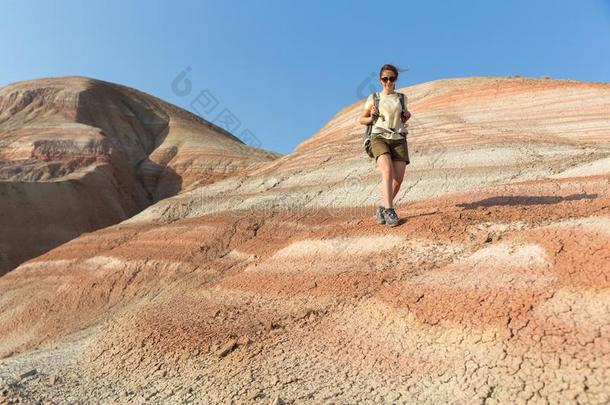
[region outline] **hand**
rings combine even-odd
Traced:
[[[411,113],[407,110],[405,110],[402,116],[403,118],[403,122],[405,122],[411,117]]]
[[[378,108],[373,105],[371,108],[371,116],[375,116],[379,115],[379,111]]]

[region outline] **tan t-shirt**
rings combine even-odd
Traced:
[[[404,139],[400,134],[391,132],[391,128],[400,133],[406,134],[407,130],[404,125],[401,119],[401,115],[402,109],[399,97],[397,92],[388,95],[378,92],[379,98],[379,116],[374,125],[371,133],[388,139]],[[373,105],[373,97],[371,93],[365,102],[364,109],[370,109]],[[407,97],[404,95],[405,109],[407,109]]]

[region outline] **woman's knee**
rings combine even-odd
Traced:
[[[393,175],[393,182],[399,185],[403,182],[404,176],[404,171],[401,172],[401,171],[395,168],[394,169],[392,173]]]
[[[377,162],[380,170],[384,176],[384,177],[388,176],[392,178],[394,173],[392,161],[389,159],[389,155],[387,154],[382,154],[377,158]]]
[[[394,176],[391,166],[390,168],[382,169],[382,176],[385,181],[393,181],[394,177]]]
[[[405,171],[405,166],[404,162],[400,161],[396,161],[398,162],[393,163],[393,176],[394,182],[398,183],[398,184],[402,183],[404,177]]]

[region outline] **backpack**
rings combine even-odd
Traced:
[[[371,123],[366,126],[363,136],[363,146],[366,153],[370,158],[374,158],[371,148],[371,139],[372,129],[375,123],[379,116],[377,116]],[[401,105],[401,121],[402,119],[402,115],[405,111],[405,107],[404,94],[397,92]],[[372,94],[374,106],[378,109],[379,107],[379,96],[377,92],[373,92]]]

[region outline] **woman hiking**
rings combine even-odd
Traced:
[[[379,78],[383,89],[378,95],[379,99],[378,108],[374,105],[373,94],[369,95],[360,118],[360,123],[364,125],[373,124],[371,135],[371,149],[382,176],[381,188],[382,194],[381,204],[376,209],[376,219],[377,223],[393,227],[400,222],[394,208],[393,201],[399,190],[404,177],[406,165],[410,163],[406,138],[407,131],[404,125],[411,115],[406,108],[406,97],[404,112],[399,95],[395,90],[395,84],[398,77],[398,70],[394,65],[386,64],[380,68]]]

